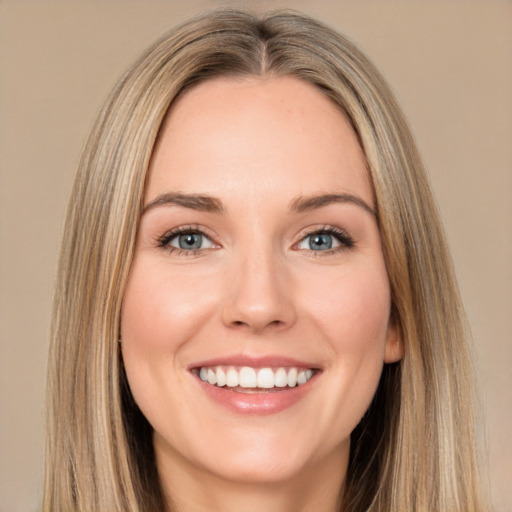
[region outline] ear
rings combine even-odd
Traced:
[[[384,357],[384,363],[394,363],[400,361],[404,355],[404,346],[402,330],[393,313],[390,317],[386,335],[386,341]]]

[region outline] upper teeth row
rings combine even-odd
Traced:
[[[234,367],[228,367],[217,366],[213,367],[200,367],[199,376],[204,382],[221,387],[225,386],[229,387],[258,388],[271,389],[269,388],[278,387],[282,388],[287,386],[292,387],[306,383],[312,377],[314,373],[312,369],[299,369],[295,367],[273,369],[269,367],[256,369],[251,367],[241,367],[239,370]]]

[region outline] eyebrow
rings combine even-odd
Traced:
[[[161,206],[179,206],[199,211],[215,213],[223,213],[225,209],[222,203],[219,199],[207,195],[191,194],[185,194],[177,192],[175,193],[165,193],[160,195],[146,205],[143,210],[143,214],[152,209]]]
[[[299,213],[316,209],[335,203],[352,203],[362,208],[373,216],[377,216],[376,210],[369,205],[369,204],[359,197],[351,194],[323,194],[304,197],[301,196],[291,201],[291,209]]]
[[[143,214],[154,208],[162,206],[178,206],[200,211],[220,214],[226,212],[221,200],[212,196],[196,194],[185,194],[176,192],[174,193],[165,193],[158,196],[144,207]],[[359,197],[351,194],[322,194],[305,197],[301,196],[291,201],[290,205],[290,209],[299,213],[317,209],[335,203],[352,203],[362,208],[373,216],[377,216],[376,211],[363,200]]]

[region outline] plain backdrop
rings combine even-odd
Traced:
[[[45,368],[51,296],[59,244],[68,195],[84,140],[103,99],[123,70],[158,36],[181,20],[206,8],[229,5],[265,10],[286,6],[311,13],[352,37],[373,58],[391,84],[411,124],[428,169],[443,216],[473,334],[482,405],[482,437],[490,462],[489,478],[497,512],[512,512],[512,149],[512,2],[493,0],[382,0],[221,2],[209,0],[40,1],[6,0],[0,3],[0,315],[0,512],[29,512],[37,510],[40,491],[43,431]]]

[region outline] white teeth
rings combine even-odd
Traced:
[[[229,387],[237,387],[239,384],[239,375],[237,371],[233,368],[229,368],[226,375],[226,385]]]
[[[256,373],[254,369],[249,367],[242,367],[239,373],[239,383],[240,387],[247,388],[252,388],[257,387],[257,380]]]
[[[207,375],[207,379],[208,383],[213,385],[217,383],[216,374],[212,369],[208,369]]]
[[[263,368],[258,371],[257,378],[257,388],[264,388],[269,389],[274,387],[275,383],[274,373],[271,368]]]
[[[297,383],[297,373],[298,373],[296,368],[291,368],[288,373],[288,386],[290,387],[294,387]]]
[[[222,368],[221,367],[217,367],[216,373],[216,377],[217,383],[216,381],[217,386],[222,387],[225,385],[226,385],[226,375]]]
[[[273,369],[269,367],[257,369],[245,366],[238,369],[234,367],[218,366],[213,367],[201,367],[199,370],[199,376],[201,380],[217,387],[225,387],[236,388],[234,387],[268,389],[301,386],[310,380],[314,374],[313,369],[299,369],[295,367],[286,368],[282,367]]]
[[[288,384],[288,379],[286,371],[284,368],[279,368],[275,374],[274,381],[276,387],[286,387]]]

